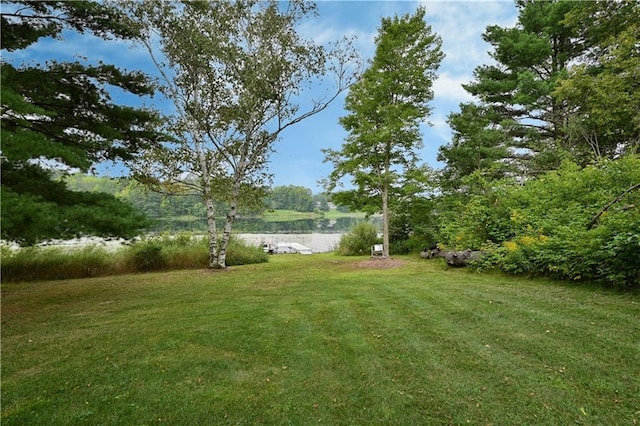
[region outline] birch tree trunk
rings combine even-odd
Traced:
[[[226,268],[226,261],[227,249],[231,236],[232,227],[237,215],[237,204],[234,196],[234,201],[231,202],[230,208],[227,214],[222,237],[218,254],[218,261],[221,268]]]
[[[219,259],[217,236],[217,231],[215,217],[215,208],[214,201],[211,196],[205,194],[205,201],[207,213],[207,229],[208,237],[209,259],[209,268],[216,269],[224,268],[224,264],[221,265]]]
[[[209,250],[209,268],[214,269],[224,268],[224,264],[220,264],[219,260],[218,243],[216,223],[216,216],[214,199],[212,193],[210,169],[208,165],[206,155],[199,138],[197,131],[193,130],[192,133],[196,139],[194,143],[197,157],[200,164],[203,195],[206,207],[207,221],[208,246]]]

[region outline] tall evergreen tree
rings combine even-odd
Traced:
[[[506,143],[507,137],[499,126],[500,115],[490,107],[481,106],[471,103],[461,104],[461,112],[449,114],[448,122],[453,131],[453,138],[451,143],[439,147],[438,161],[446,161],[446,165],[440,173],[440,188],[446,192],[450,190],[456,190],[461,187],[463,178],[478,170],[495,178],[500,178],[512,171],[512,167],[504,160],[509,158],[510,154]]]
[[[611,0],[599,2],[535,1],[517,1],[520,12],[517,25],[512,28],[489,26],[482,37],[493,46],[492,56],[497,63],[476,67],[475,80],[463,87],[480,101],[473,106],[464,105],[459,113],[452,114],[449,121],[454,132],[454,141],[440,150],[440,159],[448,163],[444,171],[450,175],[464,176],[478,169],[507,170],[519,175],[530,176],[557,167],[562,159],[568,158],[583,164],[602,158],[612,158],[624,151],[633,151],[639,142],[638,93],[638,74],[640,53],[638,49],[640,9],[637,2]],[[469,168],[470,163],[462,164],[463,155],[475,155],[495,160]],[[491,146],[491,155],[485,150]]]
[[[418,172],[416,150],[423,145],[419,126],[430,113],[429,101],[433,98],[432,84],[436,77],[436,71],[444,55],[441,51],[441,40],[425,22],[425,9],[421,7],[412,15],[383,19],[376,38],[376,50],[373,60],[360,81],[352,86],[346,100],[346,108],[350,113],[339,121],[349,134],[340,151],[325,150],[326,160],[333,163],[334,169],[326,183],[329,190],[334,190],[344,176],[351,176],[355,190],[338,192],[333,198],[337,203],[383,213],[383,230],[384,256],[389,256],[389,238],[390,200],[418,188],[417,179],[425,174]]]
[[[3,1],[1,16],[3,57],[1,67],[2,155],[1,159],[2,197],[2,238],[29,245],[47,239],[89,235],[130,237],[138,233],[146,220],[129,206],[106,194],[69,191],[64,183],[54,178],[53,169],[89,171],[96,163],[104,161],[129,161],[135,159],[142,148],[153,144],[160,137],[156,131],[157,115],[149,111],[114,104],[109,94],[109,86],[140,96],[153,94],[153,87],[141,72],[126,72],[104,63],[62,62],[52,60],[42,64],[17,64],[12,54],[44,38],[62,38],[64,29],[82,33],[89,32],[106,39],[132,37],[131,27],[117,11],[98,2],[87,1],[77,2],[51,1],[47,2]]]
[[[552,92],[558,80],[566,71],[567,65],[581,55],[583,46],[577,43],[575,28],[564,25],[564,17],[579,2],[557,1],[528,2],[518,0],[519,14],[518,23],[515,28],[488,27],[482,38],[493,46],[492,56],[497,64],[478,66],[474,72],[475,80],[463,87],[481,101],[482,105],[490,108],[500,115],[493,123],[509,137],[505,145],[512,163],[518,163],[523,173],[530,173],[557,166],[559,152],[569,150],[565,129],[567,114],[565,106],[554,97]]]

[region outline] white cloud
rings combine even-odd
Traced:
[[[467,92],[461,85],[469,83],[470,79],[468,75],[458,76],[453,76],[448,72],[445,71],[439,74],[438,79],[434,83],[433,87],[435,100],[445,102],[448,104],[458,105],[459,103],[472,101],[473,99],[472,95]]]
[[[426,1],[422,3],[427,9],[427,23],[431,25],[434,32],[441,36],[443,43],[443,50],[446,56],[442,66],[457,74],[464,73],[471,75],[472,70],[478,65],[492,61],[488,53],[491,49],[490,45],[483,40],[481,36],[489,25],[495,25],[507,27],[515,24],[517,16],[515,7],[512,2],[496,1],[452,1],[448,2],[440,1]]]

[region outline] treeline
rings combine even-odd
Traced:
[[[132,206],[140,213],[151,219],[191,217],[204,220],[206,212],[202,197],[194,194],[180,195],[164,194],[148,190],[137,182],[127,179],[115,179],[83,174],[74,174],[64,179],[70,190],[94,193],[105,193],[110,194]],[[312,194],[312,190],[300,186],[289,185],[285,186],[275,186],[262,202],[263,208],[251,210],[241,209],[239,213],[243,216],[259,216],[266,210],[291,210],[299,212],[328,211],[329,206],[326,194]],[[217,207],[221,211],[229,207],[221,203]]]
[[[448,121],[453,131],[453,141],[440,149],[439,160],[445,163],[443,170],[434,173],[432,195],[396,201],[392,239],[396,251],[405,251],[436,243],[451,249],[475,249],[483,251],[485,256],[478,266],[511,272],[544,275],[563,279],[597,281],[620,286],[640,285],[640,158],[637,153],[640,143],[640,7],[637,2],[524,2],[517,2],[520,10],[517,26],[510,28],[489,26],[482,37],[491,45],[495,64],[476,67],[474,80],[463,87],[477,100],[462,105],[459,112],[451,114]]]

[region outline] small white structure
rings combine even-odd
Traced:
[[[313,254],[312,250],[309,248],[301,244],[297,243],[289,243],[293,250],[294,249],[296,253],[301,254]]]
[[[371,247],[371,256],[382,256],[383,254],[383,244],[376,244]]]
[[[276,248],[276,246],[269,242],[264,242],[263,244],[262,242],[263,252],[267,253],[272,254],[275,252]]]
[[[275,254],[298,253],[299,254],[313,254],[311,249],[299,243],[292,242],[290,243],[278,243],[274,251]]]

